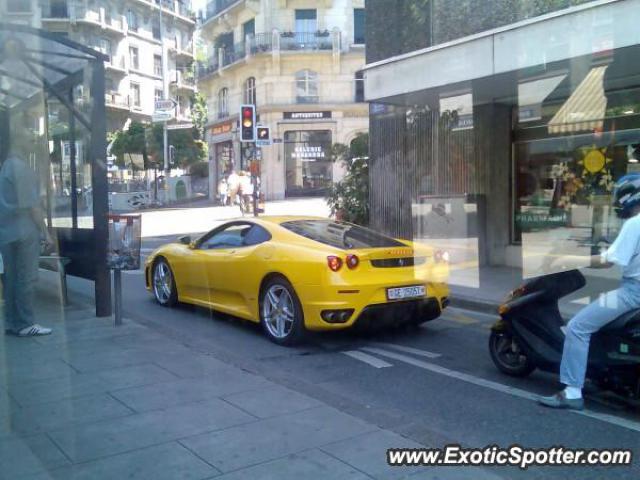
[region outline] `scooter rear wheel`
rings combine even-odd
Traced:
[[[532,373],[536,368],[529,358],[525,355],[517,341],[508,332],[498,332],[492,331],[489,340],[489,349],[492,360],[498,369],[505,374],[516,377],[525,377]]]

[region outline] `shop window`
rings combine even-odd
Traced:
[[[306,69],[296,73],[296,103],[318,103],[319,99],[318,92],[318,76],[316,72]]]
[[[245,104],[256,105],[256,84],[255,77],[250,77],[245,81],[244,86],[244,94],[243,101]]]
[[[286,196],[292,197],[296,196],[325,195],[333,182],[333,163],[329,153],[332,143],[332,135],[330,131],[319,130],[317,131],[289,131],[284,133],[284,144],[286,164]]]
[[[218,94],[218,118],[223,118],[229,116],[228,105],[228,88],[225,87],[220,90]]]

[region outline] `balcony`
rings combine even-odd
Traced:
[[[205,16],[203,22],[215,17],[225,10],[236,4],[240,3],[243,0],[211,0],[207,5]]]
[[[193,50],[193,41],[181,42],[178,38],[174,38],[169,47],[169,52],[177,56],[189,59],[193,59],[194,55]]]
[[[266,53],[278,54],[282,52],[330,52],[341,51],[341,33],[337,30],[332,31],[312,32],[285,32],[259,33],[248,38],[247,42],[239,42],[230,47],[215,48],[215,54],[209,61],[199,63],[197,69],[199,78],[204,78],[217,72],[222,69],[245,59],[250,56]]]
[[[191,91],[191,92],[195,90],[195,79],[193,71],[181,71],[179,70],[174,72],[173,79],[171,82],[171,86],[175,87],[178,89]]]
[[[105,62],[105,69],[109,71],[115,72],[121,74],[126,75],[127,71],[124,57],[115,58],[111,56],[109,61]]]
[[[127,111],[130,110],[130,97],[114,92],[105,93],[105,106],[112,109]]]

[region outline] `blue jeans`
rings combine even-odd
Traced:
[[[5,328],[15,333],[34,324],[34,292],[37,279],[40,248],[39,238],[36,236],[0,245],[0,252],[3,258],[4,266],[3,292],[4,306]]]
[[[608,292],[587,306],[571,319],[567,326],[560,372],[560,379],[563,384],[574,387],[583,388],[588,360],[589,346],[591,335],[624,313],[633,309],[640,308],[640,281],[628,279],[623,279],[621,286],[616,290]]]

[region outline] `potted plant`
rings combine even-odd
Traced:
[[[343,179],[332,186],[326,198],[327,203],[331,210],[332,214],[336,220],[346,221],[366,226],[369,222],[369,185],[368,162],[368,134],[359,134],[348,146],[341,144],[336,144],[332,147],[331,158],[335,161],[341,161],[347,170]]]

